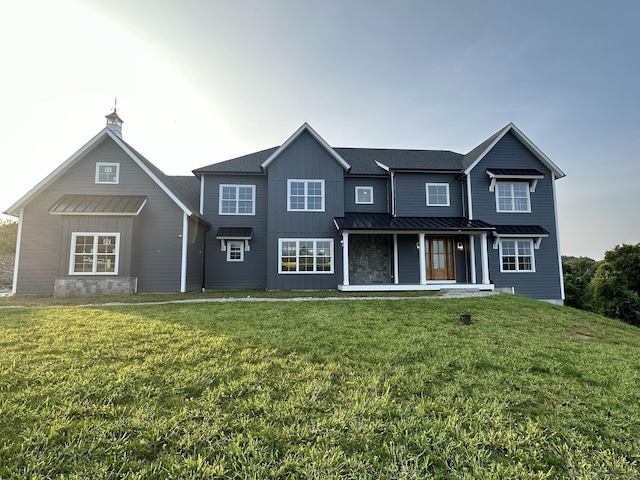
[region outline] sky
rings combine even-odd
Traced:
[[[511,121],[568,176],[556,181],[562,254],[602,259],[604,252],[621,243],[640,243],[640,28],[640,3],[636,0],[496,0],[386,1],[364,0],[81,0],[0,0],[0,42],[2,107],[0,119],[0,212],[7,209],[102,129],[116,99],[125,140],[168,175],[188,175],[193,169],[281,144],[306,121],[333,147],[440,149],[466,153]]]

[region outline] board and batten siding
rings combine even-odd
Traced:
[[[400,217],[405,216],[444,217],[463,217],[463,208],[462,185],[461,180],[457,179],[458,174],[446,173],[397,172],[394,176],[395,188],[396,215]],[[427,206],[426,183],[449,184],[449,206]]]
[[[389,182],[388,178],[380,177],[361,177],[345,176],[344,181],[344,212],[372,213],[390,213],[389,206]],[[368,186],[373,187],[373,204],[357,204],[355,201],[355,186]]]
[[[499,249],[493,249],[493,242],[490,238],[488,246],[490,278],[497,288],[514,288],[515,293],[546,300],[557,300],[561,298],[560,270],[558,264],[558,250],[555,213],[555,201],[553,187],[553,179],[551,171],[530,152],[510,131],[487,154],[471,171],[472,203],[474,219],[482,220],[494,225],[540,225],[549,232],[549,237],[542,239],[539,249],[534,250],[536,272],[500,272],[500,260]],[[535,169],[545,174],[543,179],[538,180],[535,192],[530,192],[531,213],[511,213],[497,212],[495,192],[489,192],[490,179],[485,171],[490,168],[513,169]],[[478,257],[480,250],[479,238],[475,246]],[[477,269],[479,279],[481,270]]]
[[[271,290],[288,289],[325,289],[336,288],[342,280],[342,254],[340,246],[340,237],[332,219],[344,216],[344,168],[306,131],[299,135],[267,168],[268,184],[268,212],[267,288]],[[333,239],[334,254],[333,259],[333,273],[292,273],[278,274],[279,251],[278,242],[280,238],[311,239]],[[287,179],[324,180],[325,188],[325,208],[323,212],[287,211]]]
[[[105,138],[89,151],[58,179],[39,193],[24,209],[21,251],[17,285],[17,293],[53,293],[54,281],[60,271],[60,262],[68,261],[68,254],[62,257],[59,253],[71,247],[63,244],[62,216],[49,214],[48,209],[64,194],[126,195],[146,195],[147,202],[140,215],[133,218],[135,252],[124,252],[121,245],[120,255],[125,258],[130,254],[134,264],[131,270],[136,272],[139,292],[175,292],[180,291],[183,212],[149,176],[110,138]],[[95,183],[96,162],[120,163],[119,181],[117,185]]]
[[[256,175],[204,174],[202,180],[204,188],[203,197],[203,214],[213,226],[206,236],[205,289],[266,289],[267,225],[268,210],[267,191],[267,176],[260,174]],[[255,215],[219,215],[219,193],[221,184],[242,185],[255,185]],[[227,262],[227,251],[221,251],[221,241],[215,238],[219,227],[252,227],[252,238],[250,242],[250,251],[244,251],[244,260],[240,262]]]

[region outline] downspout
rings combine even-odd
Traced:
[[[391,213],[394,218],[396,215],[396,208],[395,187],[395,178],[394,171],[390,170],[391,193]]]
[[[471,184],[471,180],[470,175],[471,174],[467,173],[466,180],[467,193],[468,207],[468,216],[469,220],[473,220],[473,210],[472,201]]]
[[[22,230],[24,214],[24,208],[21,208],[18,221],[18,228],[16,246],[16,251],[15,255],[13,276],[12,289],[12,293],[15,294],[17,293],[17,287],[18,275],[19,263],[21,247],[21,242]]]

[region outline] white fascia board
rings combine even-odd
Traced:
[[[181,293],[186,292],[187,278],[188,247],[189,220],[189,217],[186,211],[183,214],[182,244],[181,267]]]
[[[12,293],[15,294],[17,293],[17,289],[19,270],[19,263],[21,251],[22,231],[24,215],[24,208],[21,208],[19,214],[18,227],[16,245],[16,249],[14,263],[14,270],[12,286]]]
[[[41,181],[21,198],[4,213],[14,216],[19,216],[18,212],[32,200],[42,190],[47,187],[72,166],[81,158],[90,151],[105,137],[109,135],[110,131],[106,128],[104,128],[76,152]],[[113,134],[109,136],[116,137]]]
[[[169,188],[154,175],[152,171],[148,169],[146,165],[127,147],[119,137],[107,129],[107,135],[115,141],[145,173],[169,196],[189,217],[195,213],[184,204],[180,200]]]
[[[305,122],[300,128],[267,159],[260,165],[264,169],[271,163],[296,139],[305,131],[308,131],[316,141],[322,145],[325,149],[347,172],[352,167],[306,122]]]
[[[390,171],[390,168],[386,165],[385,165],[380,162],[376,160],[375,162],[377,166],[378,166],[382,169],[388,172]]]
[[[511,126],[506,126],[503,130],[496,138],[467,169],[464,170],[464,174],[468,175],[473,169],[486,155],[504,136],[509,130]]]

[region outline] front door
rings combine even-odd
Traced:
[[[425,248],[426,280],[455,280],[455,263],[453,237],[425,237]]]

